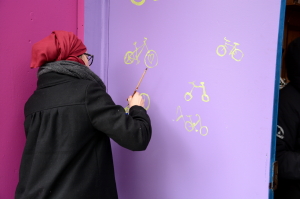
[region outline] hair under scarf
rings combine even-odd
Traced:
[[[50,35],[38,42],[33,45],[32,50],[32,56],[31,61],[30,68],[36,68],[41,66],[49,62],[64,60],[74,61],[79,63],[85,65],[82,59],[78,57],[87,51],[86,46],[82,42],[74,33],[65,31],[53,31]]]

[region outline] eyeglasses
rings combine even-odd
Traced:
[[[95,56],[87,53],[82,53],[85,55],[86,55],[89,62],[89,66],[91,66],[93,62],[94,57]]]

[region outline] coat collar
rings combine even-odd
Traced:
[[[59,84],[72,81],[76,79],[78,79],[69,75],[61,74],[55,72],[51,72],[44,74],[40,76],[39,77],[37,83],[37,89],[41,89],[47,87],[53,86]]]

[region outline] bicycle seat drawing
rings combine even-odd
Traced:
[[[146,0],[138,0],[140,1],[136,0],[138,1],[134,0],[131,0],[131,2],[135,5],[140,6],[144,4]],[[155,0],[153,1],[157,1],[159,0]]]
[[[232,47],[231,52],[230,50],[229,55],[231,55],[232,59],[234,59],[236,61],[241,61],[244,55],[242,51],[241,50],[236,48],[236,46],[241,45],[238,43],[234,42],[234,45],[228,43],[231,42],[225,38],[227,37],[224,37],[225,43],[224,45],[219,45],[216,50],[216,53],[220,56],[222,57],[223,56],[227,53],[227,49],[231,47]]]
[[[148,38],[144,38],[143,45],[142,45],[139,47],[136,46],[137,42],[134,42],[135,50],[126,52],[124,59],[125,64],[131,64],[135,61],[137,61],[136,65],[140,63],[139,57],[144,49],[146,48],[147,51],[145,57],[144,56],[144,61],[145,65],[149,68],[154,68],[158,63],[158,58],[157,53],[153,50],[149,50],[149,49],[146,43],[147,39]]]
[[[194,88],[202,88],[203,92],[202,97],[202,101],[207,102],[211,99],[209,97],[206,93],[205,86],[204,87],[204,82],[200,82],[201,85],[197,86],[196,86],[194,82],[190,82],[188,83],[193,85],[193,87],[190,92],[186,92],[184,96],[184,98],[186,101],[190,101],[193,97],[192,93]]]

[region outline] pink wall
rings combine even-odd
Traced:
[[[1,59],[0,76],[0,199],[10,199],[14,197],[14,193],[18,180],[18,176],[19,166],[23,149],[25,142],[25,137],[23,127],[23,108],[24,104],[36,87],[36,75],[37,69],[29,69],[31,48],[33,44],[49,34],[54,30],[64,30],[79,33],[80,37],[83,38],[83,9],[78,9],[77,5],[82,5],[83,0],[28,0],[24,1],[10,0],[0,0],[0,17],[1,21],[0,36],[0,55]],[[79,25],[79,30],[76,29]]]

